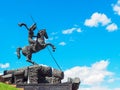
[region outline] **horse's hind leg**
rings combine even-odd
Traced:
[[[31,54],[27,54],[29,55],[26,55],[27,61],[30,62],[31,62],[32,55]]]
[[[19,49],[18,47],[16,51],[18,59],[20,59],[21,55],[20,57],[20,50],[21,50],[23,49],[19,47]]]
[[[31,60],[32,56],[32,54],[30,54],[26,56],[27,58],[27,62],[29,62],[33,64],[33,65],[37,65],[37,63],[36,63]]]

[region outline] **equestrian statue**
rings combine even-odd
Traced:
[[[17,50],[16,49],[18,59],[20,59],[21,56],[20,51],[22,51],[22,53],[25,57],[26,55],[26,61],[27,61],[33,64],[37,64],[31,60],[32,58],[32,54],[37,52],[47,47],[47,46],[51,46],[54,52],[55,50],[56,49],[54,45],[50,43],[46,43],[45,40],[45,38],[48,39],[48,35],[47,34],[46,29],[39,30],[36,36],[34,36],[34,31],[36,28],[36,23],[34,23],[29,29],[28,27],[25,23],[21,23],[17,25],[21,26],[19,27],[24,26],[25,26],[29,33],[28,34],[28,39],[29,45],[27,46],[22,47],[18,47]],[[35,37],[36,37],[36,40],[32,38]]]

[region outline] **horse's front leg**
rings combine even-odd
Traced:
[[[47,43],[46,42],[45,47],[49,45],[50,46],[52,47],[53,51],[54,52],[56,48],[53,44],[49,43]]]

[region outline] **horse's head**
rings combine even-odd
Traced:
[[[46,29],[43,29],[38,32],[40,36],[44,36],[47,40],[48,39],[48,35],[47,34]]]

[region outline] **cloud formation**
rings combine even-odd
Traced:
[[[84,23],[85,26],[92,27],[105,26],[106,26],[106,30],[109,32],[112,32],[118,30],[118,26],[114,23],[112,23],[111,19],[106,16],[105,14],[101,14],[101,13],[96,12],[94,13],[93,13],[90,19],[86,19]]]
[[[111,21],[112,20],[108,18],[105,14],[101,14],[101,13],[96,12],[94,13],[93,13],[90,19],[86,19],[84,25],[91,27],[96,27],[100,25],[100,23],[103,27],[104,26],[110,23]]]
[[[65,72],[64,71],[65,77],[63,81],[64,82],[66,82],[68,77],[75,78],[75,77],[79,77],[81,80],[80,90],[119,90],[120,88],[117,88],[117,87],[113,89],[111,89],[107,86],[102,86],[102,83],[114,83],[114,78],[113,80],[112,76],[113,78],[115,73],[112,72],[107,70],[109,63],[109,61],[107,60],[101,60],[101,61],[94,63],[89,67],[88,66],[84,66],[80,67],[82,66],[77,66],[67,70]]]
[[[0,68],[8,68],[10,66],[9,63],[5,63],[7,64],[0,64]]]
[[[79,90],[112,90],[106,87],[94,86],[95,87],[85,88],[81,88],[80,86]]]
[[[60,42],[59,45],[64,46],[67,44],[64,42]]]
[[[120,90],[120,88],[116,88],[113,90]]]
[[[62,34],[71,34],[75,31],[78,32],[82,32],[81,28],[69,28],[71,29],[64,30],[63,29]]]
[[[106,30],[108,30],[108,32],[112,32],[117,30],[118,28],[118,26],[114,23],[111,24],[106,27]]]
[[[115,13],[116,14],[120,15],[120,0],[118,0],[116,4],[113,5],[113,10]]]

